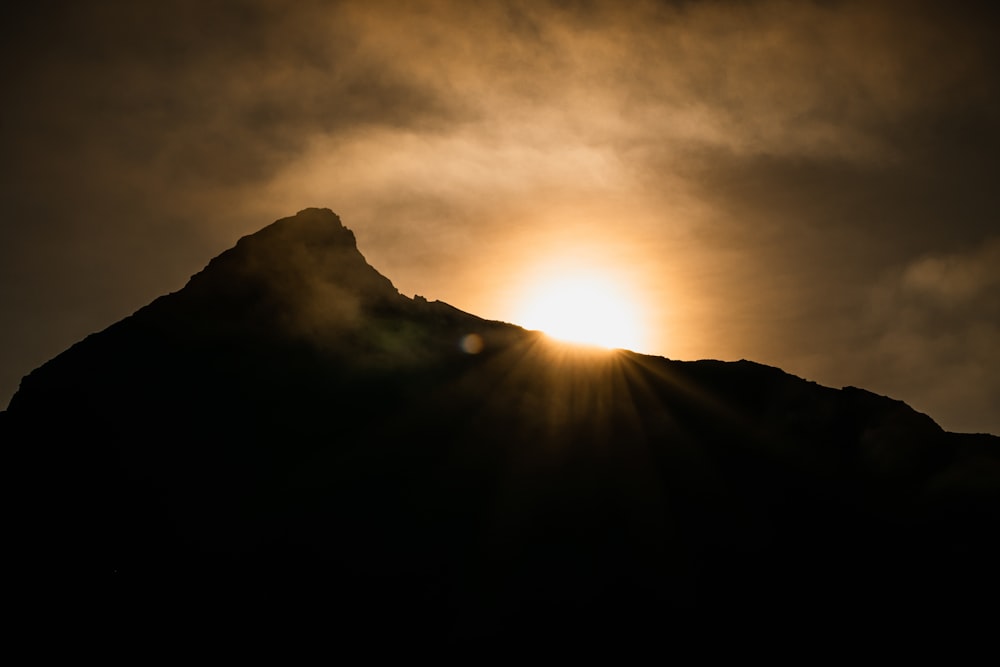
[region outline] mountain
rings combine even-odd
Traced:
[[[539,334],[465,313],[442,302],[402,296],[358,251],[353,233],[328,209],[307,209],[241,239],[176,292],[159,298],[135,314],[80,342],[27,376],[0,421],[14,510],[13,536],[28,588],[66,590],[83,584],[117,608],[193,614],[210,599],[231,609],[244,604],[348,616],[354,632],[416,629],[440,638],[494,638],[521,634],[670,632],[722,623],[759,627],[884,627],[888,619],[938,623],[974,609],[979,598],[999,593],[1000,437],[943,432],[932,419],[897,401],[856,388],[831,389],[753,362],[678,361],[623,351],[607,352],[552,344]]]

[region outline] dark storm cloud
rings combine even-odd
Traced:
[[[357,232],[362,251],[405,292],[417,291],[487,316],[501,316],[496,293],[511,283],[525,255],[591,238],[648,278],[650,304],[667,299],[658,287],[674,287],[669,339],[651,352],[681,356],[752,357],[830,384],[877,384],[886,369],[884,391],[918,400],[948,428],[1000,429],[985,407],[974,415],[929,390],[928,372],[944,359],[925,345],[890,360],[884,342],[906,330],[930,337],[904,285],[922,261],[978,264],[1000,217],[992,181],[1000,169],[1000,95],[995,75],[1000,58],[987,12],[973,3],[813,2],[530,2],[292,3],[260,2],[175,2],[162,7],[120,2],[45,4],[8,12],[3,64],[0,257],[0,311],[9,322],[0,339],[4,394],[23,374],[68,344],[182,283],[236,237],[306,206],[331,206]],[[940,369],[998,403],[1000,391],[967,369],[1000,367],[986,348],[973,343],[949,348],[965,360]],[[995,325],[994,317],[970,304],[929,320],[972,342]]]

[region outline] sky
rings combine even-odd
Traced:
[[[829,386],[858,386],[905,401],[949,430],[1000,433],[1000,41],[988,3],[843,1],[438,2],[138,2],[35,2],[0,9],[4,34],[0,74],[0,405],[5,405],[23,376],[74,343],[174,290],[240,237],[307,207],[330,207],[356,234],[362,254],[404,294],[442,300],[483,317],[516,322],[532,292],[561,277],[612,281],[641,314],[637,351],[679,359],[752,359]]]

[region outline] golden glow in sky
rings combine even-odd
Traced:
[[[644,346],[644,334],[638,309],[624,289],[607,276],[582,272],[545,279],[527,289],[517,322],[526,328],[540,330],[556,339],[611,348],[622,348],[641,351]]]

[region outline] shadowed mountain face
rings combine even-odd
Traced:
[[[230,600],[323,601],[327,613],[349,613],[358,629],[429,628],[440,637],[472,637],[599,627],[605,632],[665,627],[679,619],[766,623],[833,622],[952,616],[998,588],[994,564],[1000,553],[1000,438],[952,434],[900,402],[854,388],[832,390],[753,362],[688,361],[559,346],[516,326],[483,320],[439,302],[405,298],[364,260],[350,231],[327,209],[308,209],[242,239],[191,279],[187,286],[78,344],[27,376],[0,422],[17,498],[18,528],[35,583],[98,581],[104,595],[138,607],[180,608],[214,591]]]

